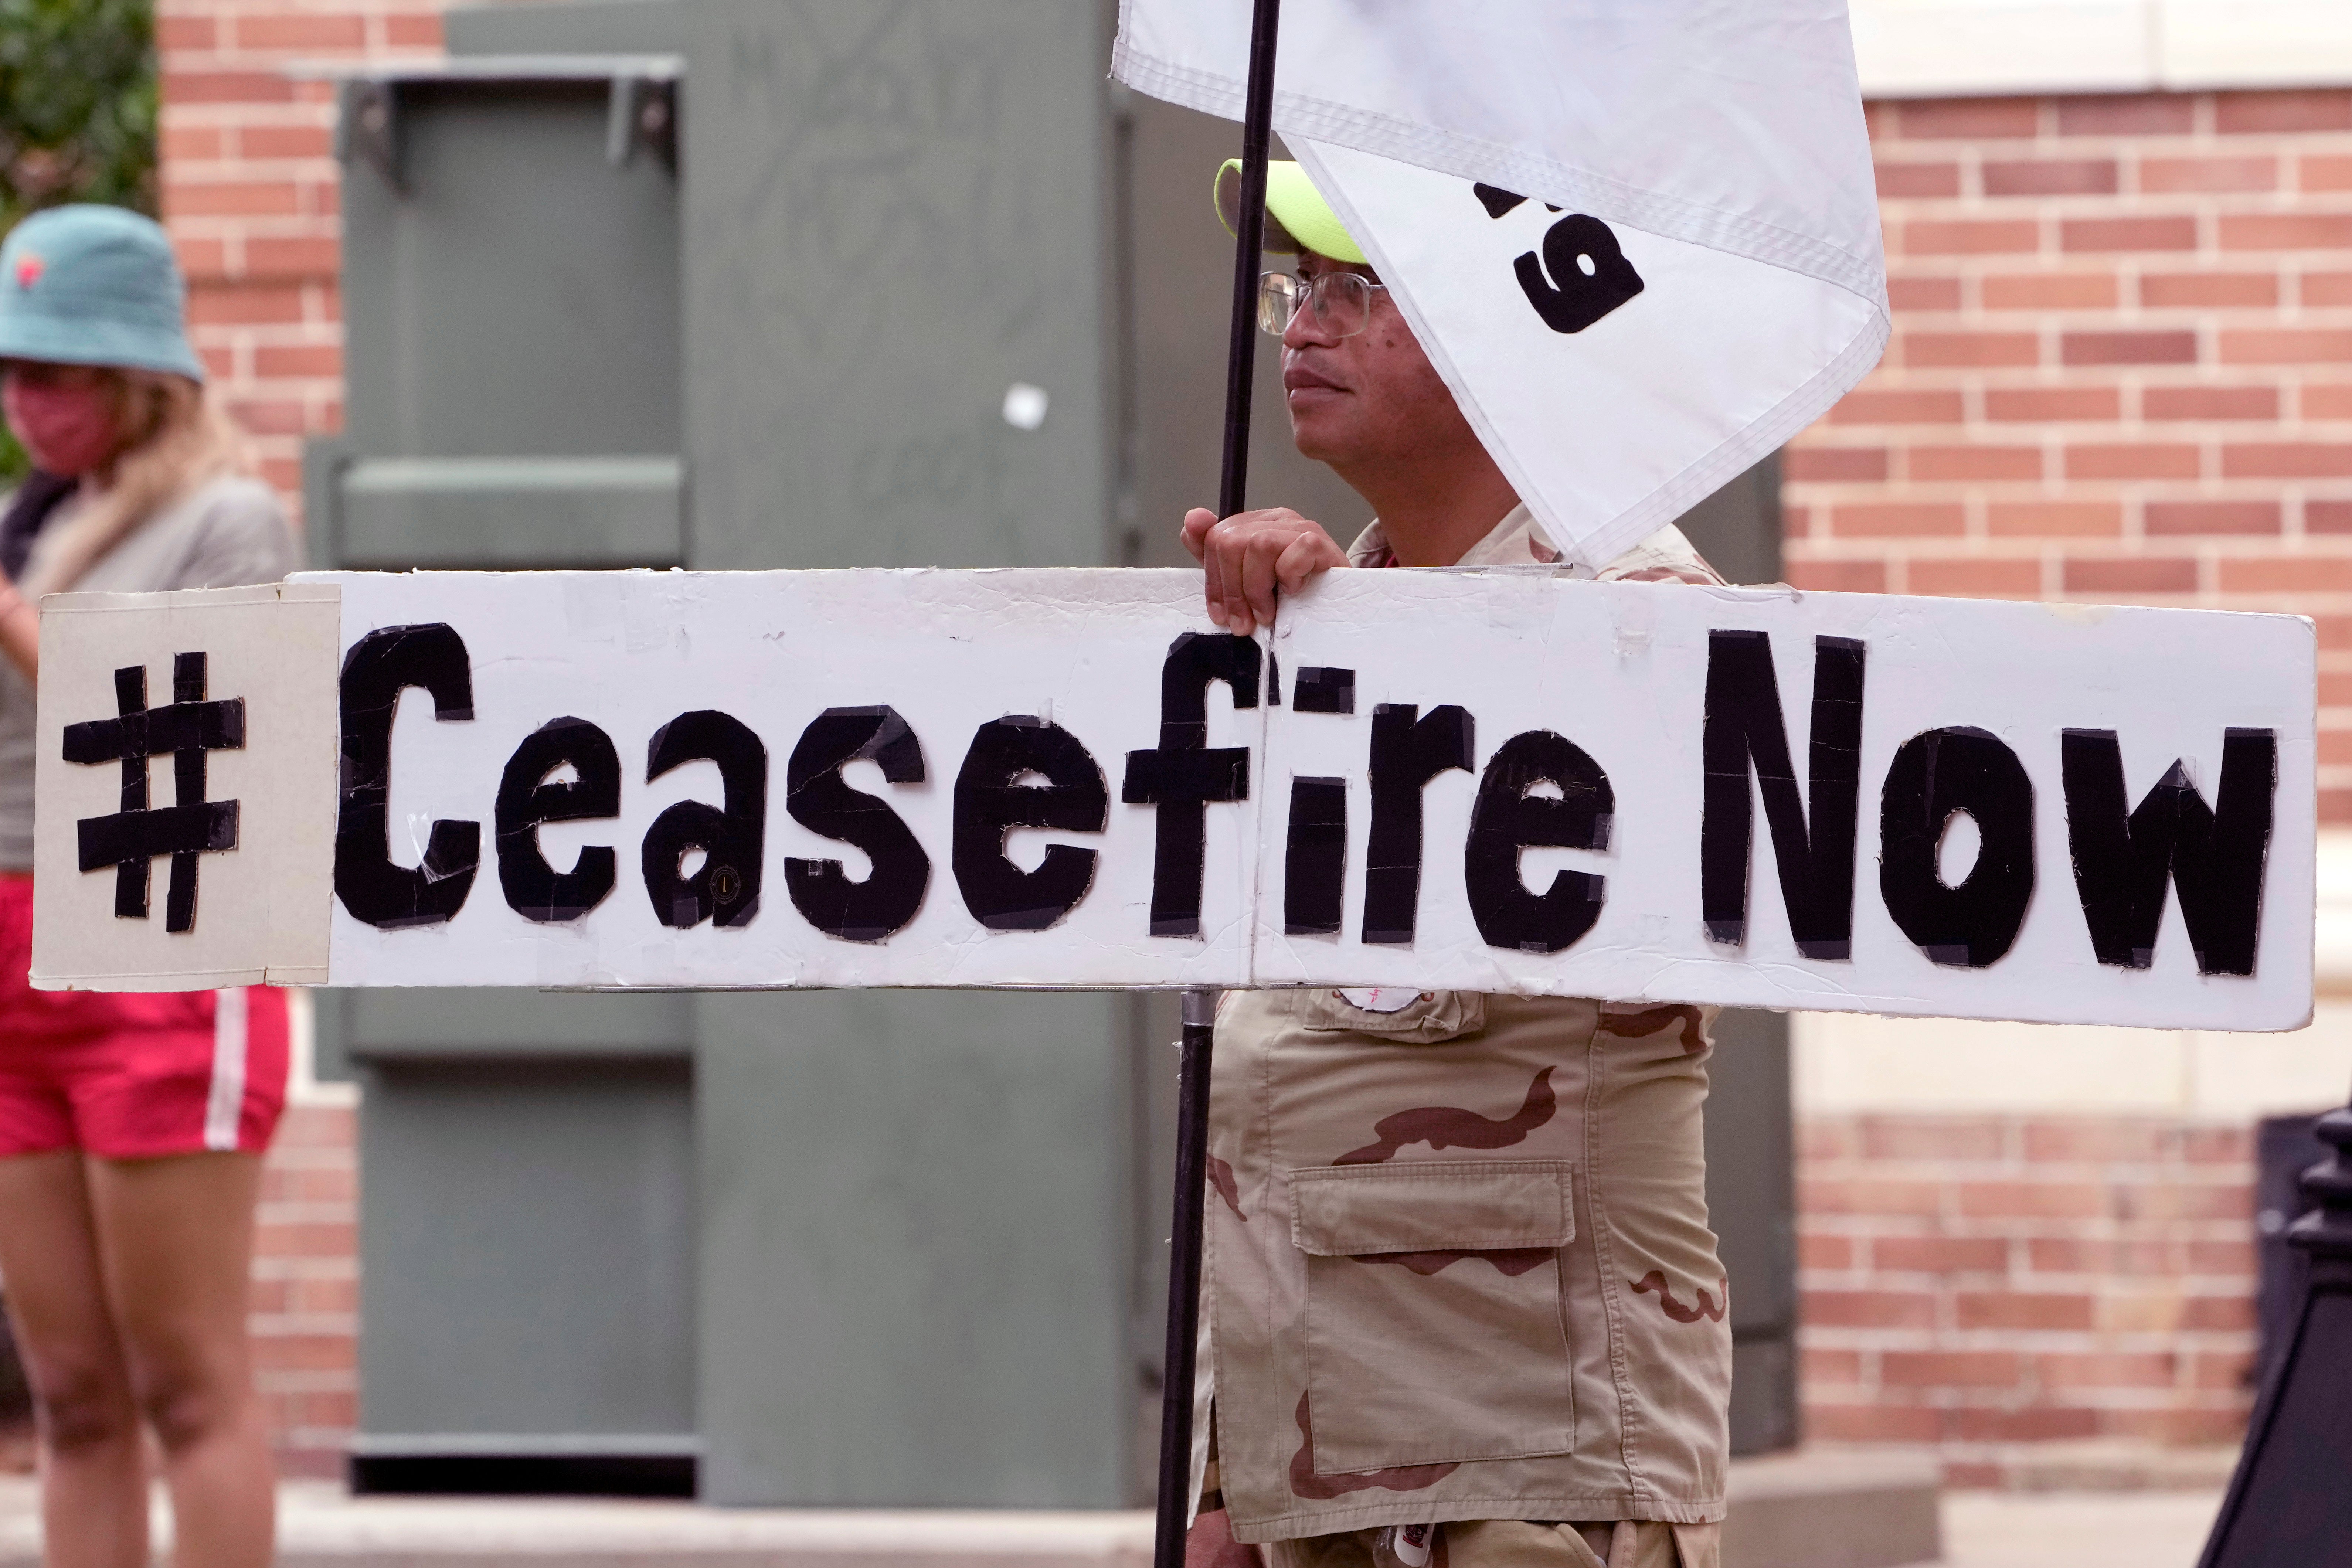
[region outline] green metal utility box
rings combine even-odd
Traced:
[[[390,68],[343,83],[347,430],[310,453],[308,511],[321,563],[350,567],[785,567],[1174,564],[1180,514],[1214,494],[1231,254],[1208,195],[1235,128],[1127,94],[1104,78],[1116,16],[1110,0],[572,0],[450,12],[446,62]],[[1173,1100],[1173,999],[1106,994],[838,993],[605,996],[424,991],[331,994],[320,1007],[322,1061],[362,1082],[361,1487],[690,1490],[719,1503],[1094,1508],[1147,1501],[1154,1439]],[[1743,1389],[1770,1390],[1790,1363],[1785,1041],[1776,1019],[1737,1023],[1739,1092],[1710,1118],[1733,1182],[1717,1190],[1737,1274]],[[1289,447],[1273,353],[1261,355],[1252,495],[1354,530],[1363,504]],[[1711,501],[1703,546],[1777,575],[1776,487],[1761,474]],[[1790,1387],[1741,1423],[1749,1447],[1788,1440]]]

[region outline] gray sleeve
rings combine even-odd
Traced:
[[[267,486],[257,481],[242,481],[225,487],[207,512],[175,586],[191,589],[275,583],[301,565],[301,553],[284,512]]]

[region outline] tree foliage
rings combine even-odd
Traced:
[[[151,0],[0,0],[0,228],[41,207],[73,201],[103,201],[153,214],[157,96]]]
[[[67,202],[89,201],[126,205],[152,215],[155,210],[157,95],[152,0],[0,0],[0,235],[29,212]],[[11,482],[22,468],[21,452],[0,431],[0,487]]]

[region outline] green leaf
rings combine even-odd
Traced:
[[[123,205],[152,216],[156,212],[157,89],[152,0],[0,0],[0,236],[29,212],[71,201]],[[0,488],[14,484],[26,466],[17,445],[0,429]]]

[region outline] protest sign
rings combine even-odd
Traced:
[[[44,663],[37,983],[119,986],[215,984],[174,954],[224,942],[224,966],[357,985],[683,986],[1412,986],[1879,1013],[2230,1029],[2294,1028],[2310,1013],[2316,654],[2300,617],[1609,583],[1503,570],[1331,574],[1286,603],[1273,632],[1238,639],[1203,626],[1197,574],[1126,571],[306,574],[277,612],[315,616],[320,594],[340,596],[340,634],[308,644],[188,620],[191,595],[121,596]],[[201,652],[212,684],[186,701],[244,701],[242,750],[217,752],[177,811],[236,800],[236,843],[190,849],[131,832],[123,749],[92,741],[91,722],[121,724],[115,668],[161,672]],[[204,879],[192,931],[119,903],[120,869],[145,854]],[[332,684],[338,757],[275,705]],[[332,821],[334,853],[285,857],[264,890],[238,868]],[[144,732],[146,754],[206,745],[163,725]],[[91,850],[91,822],[117,822],[123,843]]]

